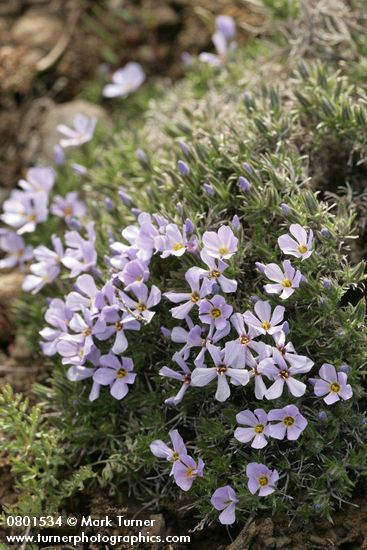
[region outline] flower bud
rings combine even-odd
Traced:
[[[107,197],[104,200],[105,207],[107,211],[108,212],[112,212],[114,210],[115,206],[115,205],[111,198]]]
[[[241,226],[240,221],[238,215],[234,215],[232,219],[232,220],[231,224],[234,231],[237,232],[240,228]]]
[[[324,411],[320,411],[318,414],[318,419],[322,422],[326,422],[328,420],[328,416],[326,412]]]
[[[189,157],[190,155],[190,151],[187,145],[184,141],[180,140],[178,143],[179,146],[181,150],[185,157]]]
[[[264,273],[266,265],[260,262],[255,262],[256,267],[260,273]]]
[[[250,182],[244,177],[242,176],[241,175],[238,179],[238,185],[242,192],[248,192],[251,186]]]
[[[179,160],[178,163],[178,169],[181,175],[186,176],[190,173],[190,169],[186,162],[182,160]]]
[[[123,187],[119,187],[118,191],[118,195],[120,199],[124,205],[129,206],[132,204],[132,200],[130,196],[126,193]]]
[[[330,233],[328,229],[324,227],[320,230],[321,235],[326,238],[330,237]]]
[[[64,151],[60,145],[58,144],[57,143],[54,147],[53,154],[53,159],[55,164],[58,165],[63,165],[65,162],[65,155]]]
[[[215,191],[211,185],[207,183],[204,183],[203,186],[204,190],[207,194],[207,195],[212,197],[213,196],[215,195]]]
[[[194,232],[195,228],[195,227],[192,221],[188,218],[185,221],[185,227],[186,233],[190,235],[191,234]]]
[[[332,283],[330,279],[326,278],[324,278],[323,281],[323,286],[325,289],[329,289],[331,287]]]
[[[346,374],[349,372],[350,368],[350,366],[346,364],[342,364],[339,370],[341,371],[339,372],[342,372]]]

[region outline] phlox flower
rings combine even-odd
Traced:
[[[268,443],[267,438],[270,434],[270,427],[268,423],[269,418],[266,412],[262,409],[255,409],[255,411],[246,410],[242,411],[236,415],[237,423],[246,426],[245,428],[235,428],[234,436],[239,442],[246,443],[252,441],[251,446],[256,449],[264,448]]]
[[[35,194],[42,193],[47,197],[54,185],[56,176],[54,170],[50,167],[33,167],[28,169],[26,179],[19,180],[18,185],[25,191],[31,194]],[[35,195],[37,198],[38,201],[38,195]]]
[[[179,319],[183,319],[187,317],[193,307],[199,305],[203,299],[209,292],[203,283],[200,287],[200,280],[199,275],[192,267],[185,273],[185,278],[190,287],[191,292],[175,293],[177,292],[167,292],[163,295],[168,298],[171,302],[176,303],[185,302],[179,306],[169,309],[173,317]]]
[[[238,335],[238,339],[227,342],[226,346],[234,356],[234,366],[241,367],[249,366],[252,368],[257,364],[251,352],[258,352],[259,348],[259,342],[254,341],[259,335],[259,331],[251,326],[247,329],[244,322],[244,315],[238,313],[234,313],[230,320],[233,327],[236,331]]]
[[[8,225],[17,229],[17,233],[20,235],[27,232],[33,232],[38,224],[45,221],[48,215],[47,202],[47,197],[45,194],[41,193],[36,197],[30,193],[16,190],[11,193],[10,198],[3,202],[3,213],[0,217],[3,222]]]
[[[273,312],[271,311],[271,307],[269,302],[258,300],[255,304],[254,308],[256,316],[251,311],[246,311],[243,316],[244,319],[248,325],[253,327],[261,334],[274,334],[282,330],[285,308],[282,306],[276,306]]]
[[[236,253],[238,245],[238,239],[234,235],[232,229],[228,226],[222,225],[217,232],[211,231],[206,231],[203,235],[203,241],[204,249],[208,255],[214,258],[225,259],[229,259]]]
[[[112,337],[114,334],[114,342],[111,349],[112,352],[117,355],[122,353],[128,348],[128,342],[125,333],[126,330],[132,330],[136,331],[140,330],[140,325],[133,315],[122,311],[116,306],[106,306],[102,309],[101,318],[106,322],[106,330],[95,336],[100,340],[105,340]]]
[[[82,145],[90,141],[93,137],[98,118],[94,117],[89,117],[83,114],[77,114],[73,120],[73,129],[63,124],[57,125],[57,131],[66,137],[60,139],[60,145],[64,148]]]
[[[43,340],[40,345],[44,354],[48,356],[56,355],[57,351],[56,346],[61,336],[67,334],[69,323],[73,316],[73,312],[65,305],[64,301],[58,298],[56,298],[51,300],[48,308],[45,314],[45,320],[51,327],[48,326],[42,329],[39,333]]]
[[[296,375],[306,373],[311,370],[313,363],[307,363],[303,366],[297,367],[291,366],[289,367],[279,351],[273,347],[273,364],[268,363],[263,367],[263,371],[269,378],[274,380],[273,384],[268,388],[265,394],[266,399],[276,399],[282,395],[285,383],[291,394],[297,397],[304,395],[307,385],[295,378]]]
[[[45,285],[50,283],[56,279],[60,272],[60,265],[64,252],[62,242],[56,235],[52,235],[51,239],[55,250],[50,249],[45,246],[41,245],[34,249],[34,257],[40,262],[31,265],[30,268],[31,274],[26,276],[23,282],[22,287],[23,290],[35,294],[39,292]]]
[[[222,525],[232,525],[235,521],[235,512],[238,501],[237,497],[235,492],[231,486],[228,485],[223,487],[218,488],[213,494],[210,501],[213,507],[218,511],[222,511],[218,519]]]
[[[97,369],[93,375],[93,380],[101,385],[110,385],[110,393],[115,399],[120,400],[126,396],[129,390],[129,385],[135,383],[136,373],[132,372],[134,367],[133,360],[127,357],[118,357],[112,353],[100,356],[100,363],[101,367]]]
[[[294,405],[288,405],[283,408],[271,410],[268,414],[268,419],[270,422],[275,421],[277,422],[269,425],[269,432],[270,436],[280,440],[284,439],[285,437],[289,440],[297,440],[308,424],[307,420],[301,415],[298,408]]]
[[[185,226],[184,225],[182,233],[176,224],[171,223],[166,225],[165,230],[165,234],[157,237],[155,240],[156,249],[161,252],[161,258],[166,258],[172,255],[178,257],[182,256],[190,247],[191,250],[197,248],[197,239],[195,236],[191,236],[190,243],[187,238]]]
[[[351,385],[347,383],[347,374],[344,372],[337,372],[334,366],[324,362],[319,371],[320,379],[311,379],[314,383],[314,392],[317,397],[324,396],[323,399],[326,404],[330,405],[340,400],[347,400],[351,398],[353,394],[353,391]]]
[[[179,460],[187,455],[187,450],[182,438],[177,430],[171,430],[168,434],[170,438],[172,443],[173,449],[169,447],[161,440],[154,440],[150,445],[150,449],[153,455],[159,458],[163,458],[172,463],[172,467],[170,475],[173,475],[174,468],[176,467]]]
[[[173,475],[176,483],[182,490],[186,491],[190,490],[194,481],[196,477],[203,477],[204,462],[199,457],[198,464],[190,455],[180,456],[180,460],[176,462],[173,471]]]
[[[108,98],[115,97],[120,97],[125,98],[130,94],[136,91],[141,86],[145,79],[145,75],[141,65],[135,62],[129,62],[123,68],[119,69],[112,74],[112,83],[103,87],[103,96]]]
[[[284,254],[290,255],[294,256],[303,260],[308,258],[312,255],[313,232],[312,230],[309,230],[309,234],[300,224],[291,224],[289,228],[291,235],[287,234],[283,235],[278,238],[278,242],[279,246]]]
[[[77,192],[68,192],[65,197],[58,195],[55,196],[52,203],[50,207],[50,211],[52,214],[64,219],[67,223],[71,218],[81,218],[85,216],[86,212],[86,208],[85,203],[79,200]]]
[[[150,274],[149,269],[145,263],[140,260],[136,259],[128,262],[124,267],[121,273],[118,274],[118,278],[122,281],[125,286],[125,290],[128,291],[136,286],[140,286],[148,280]]]
[[[179,326],[173,328],[169,336],[173,342],[183,344],[185,345],[180,349],[179,354],[186,360],[189,356],[191,348],[196,346],[200,346],[202,341],[202,336],[203,328],[198,325],[194,325],[190,317],[185,317],[185,321],[187,324],[188,330],[183,327]]]
[[[100,365],[100,351],[94,345],[86,358],[88,362],[92,363],[93,367],[87,367],[83,365],[72,365],[68,370],[66,374],[69,381],[76,382],[84,380],[90,378],[92,378],[97,369]],[[92,401],[96,400],[100,394],[100,384],[93,380],[91,390],[89,396],[89,400]]]
[[[136,295],[136,300],[130,297],[125,293],[121,291],[119,295],[123,306],[129,308],[129,312],[133,314],[139,321],[142,317],[146,322],[150,322],[155,314],[156,313],[149,309],[155,306],[161,301],[161,292],[154,284],[149,291],[148,287],[143,283],[141,286],[132,288],[132,292]]]
[[[169,398],[165,400],[165,404],[168,405],[177,406],[182,400],[191,383],[191,372],[182,356],[178,353],[175,353],[172,358],[177,364],[183,372],[179,373],[170,368],[166,366],[162,367],[159,372],[160,375],[166,377],[182,381],[182,386],[176,396]]]
[[[278,470],[270,470],[266,465],[259,463],[249,463],[246,468],[246,474],[248,478],[248,488],[251,493],[254,494],[258,493],[258,497],[267,496],[275,491],[275,485],[279,478]]]
[[[283,272],[277,264],[273,263],[267,264],[264,271],[265,275],[271,280],[276,282],[264,286],[265,291],[270,294],[278,294],[282,300],[289,298],[299,286],[302,278],[301,272],[292,267],[291,263],[288,259],[283,262]]]
[[[208,350],[207,346],[211,344],[216,344],[228,335],[230,331],[230,324],[231,323],[227,322],[225,327],[221,330],[216,330],[213,324],[209,326],[209,330],[206,336],[193,331],[190,335],[190,345],[193,347],[199,347],[201,348],[199,353],[194,360],[195,367],[202,367],[204,364],[206,351]]]
[[[223,330],[227,324],[227,320],[233,312],[233,307],[226,303],[225,298],[219,295],[215,295],[210,301],[206,299],[201,301],[199,307],[199,317],[202,322],[208,324],[214,324],[215,328],[219,330]]]
[[[94,230],[94,225],[91,221],[87,226],[87,239],[82,238],[78,231],[70,231],[65,234],[65,243],[67,247],[62,263],[66,268],[70,270],[70,277],[76,277],[82,273],[94,269],[97,261],[97,253],[95,249],[95,244],[96,236]]]
[[[268,368],[273,366],[273,359],[268,356],[271,352],[266,344],[260,343],[258,350],[259,354],[255,361],[255,365],[251,369],[250,374],[250,378],[254,379],[255,391],[255,397],[260,400],[264,399],[267,389],[263,377],[264,376],[268,377]]]
[[[273,334],[273,338],[276,344],[276,348],[287,363],[296,368],[302,368],[306,367],[310,370],[314,364],[314,362],[306,356],[297,354],[295,348],[291,342],[285,343],[286,335],[283,331]]]
[[[90,274],[83,274],[78,277],[74,286],[75,290],[69,293],[66,297],[66,306],[73,311],[79,311],[85,308],[90,309],[92,313],[96,313],[98,309],[95,305],[96,298],[99,292],[94,279]]]
[[[234,37],[236,28],[234,19],[230,16],[226,15],[220,15],[216,17],[216,28],[218,32],[219,32],[228,40]]]
[[[193,271],[198,273],[200,277],[204,279],[209,293],[213,292],[213,287],[218,283],[223,293],[231,293],[237,291],[237,281],[228,278],[223,275],[223,273],[228,267],[227,263],[219,259],[217,260],[208,254],[205,249],[201,251],[200,256],[203,261],[208,267],[210,269],[205,269],[197,267],[192,267]]]
[[[68,334],[60,338],[57,347],[57,351],[63,358],[63,364],[83,364],[86,357],[90,352],[94,343],[93,338],[94,335],[102,334],[106,328],[105,322],[101,319],[95,320],[89,310],[85,308],[82,309],[82,314],[76,313],[75,312],[69,324],[69,328],[76,334]]]
[[[22,270],[24,269],[24,264],[33,258],[33,247],[29,245],[26,245],[22,237],[11,231],[6,231],[0,235],[0,249],[8,254],[6,257],[0,260],[0,269],[8,269],[13,268],[19,265]]]
[[[218,16],[216,20],[216,31],[212,36],[212,41],[218,54],[203,52],[199,55],[199,58],[202,62],[207,63],[213,66],[218,66],[223,65],[226,61],[226,57],[228,49],[232,48],[234,44],[228,41],[234,36],[235,30],[235,24],[233,18],[224,15],[222,16]]]
[[[233,357],[228,351],[228,349],[221,350],[212,344],[208,344],[207,348],[215,365],[214,367],[196,367],[192,373],[191,378],[191,385],[197,387],[204,387],[217,377],[217,390],[215,395],[215,399],[221,402],[227,400],[230,395],[230,389],[227,378],[228,376],[231,381],[243,386],[247,384],[249,380],[249,372],[244,369],[232,368]]]
[[[135,252],[136,257],[144,262],[149,262],[156,248],[155,243],[157,237],[164,233],[164,225],[162,224],[159,229],[153,224],[152,217],[150,214],[143,212],[138,215],[138,225],[132,225],[128,226],[122,230],[122,236],[130,243],[131,247]]]

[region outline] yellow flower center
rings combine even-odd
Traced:
[[[193,468],[188,468],[186,472],[186,477],[191,478],[193,477],[195,469]]]
[[[286,416],[283,420],[284,425],[288,427],[293,425],[295,422],[295,421],[294,417],[290,416]]]
[[[261,326],[263,326],[261,327],[265,329],[263,330],[269,330],[271,327],[270,323],[267,321],[263,321]]]
[[[229,253],[229,249],[226,247],[220,247],[218,251],[220,255],[225,255]]]
[[[224,365],[219,365],[216,370],[219,375],[224,375],[227,370],[227,367]]]
[[[220,271],[216,270],[211,270],[209,274],[209,278],[219,278],[221,274]]]
[[[259,434],[263,433],[264,429],[264,426],[261,424],[259,424],[255,426],[255,430],[254,431],[258,434]]]
[[[123,323],[121,321],[117,321],[115,324],[115,328],[117,332],[121,331],[123,328]]]
[[[148,307],[144,304],[140,302],[139,302],[136,307],[137,310],[141,312],[145,311],[147,308]]]
[[[68,206],[64,208],[64,215],[66,216],[70,216],[72,213],[73,212],[72,207]]]
[[[279,374],[281,378],[286,379],[290,378],[289,377],[289,375],[288,371],[285,370],[281,370]]]
[[[243,345],[248,345],[250,341],[250,338],[246,335],[241,335],[240,339],[240,343]]]
[[[331,391],[337,393],[340,391],[341,387],[339,383],[335,382],[330,385],[330,387]]]
[[[302,254],[306,253],[308,251],[308,247],[307,246],[303,244],[303,245],[298,246],[298,252]]]
[[[172,454],[172,461],[175,462],[179,459],[179,453],[176,451],[175,450]]]
[[[255,366],[254,368],[252,368],[251,372],[252,376],[258,376],[260,374]]]
[[[285,288],[291,288],[292,286],[292,281],[289,279],[286,278],[281,281],[281,285]]]
[[[190,374],[186,374],[183,379],[184,384],[185,384],[189,385],[191,382],[191,376]]]
[[[184,245],[181,243],[177,243],[172,246],[174,247],[172,247],[174,251],[178,251],[184,248]]]
[[[200,297],[198,293],[196,292],[194,292],[192,293],[190,298],[193,303],[197,303],[199,301]]]
[[[90,336],[92,333],[90,328],[87,328],[83,330],[82,333],[83,336],[86,337]]]
[[[28,216],[28,220],[31,221],[36,221],[36,215],[34,214],[32,214]]]
[[[268,484],[268,480],[267,476],[262,476],[258,478],[259,485],[262,487],[266,486]]]
[[[218,308],[214,308],[211,310],[211,314],[214,319],[216,319],[220,317],[221,315],[221,310]]]
[[[125,369],[121,368],[117,371],[116,377],[120,379],[125,377],[127,375],[127,371]]]

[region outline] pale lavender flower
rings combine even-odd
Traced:
[[[230,331],[230,324],[228,321],[225,328],[221,330],[215,330],[214,325],[210,325],[208,334],[205,336],[201,335],[202,330],[194,332],[194,330],[190,331],[189,335],[188,344],[191,347],[200,347],[201,349],[194,361],[195,367],[202,367],[204,364],[205,356],[208,344],[216,344],[228,335]]]
[[[344,372],[337,372],[334,366],[324,362],[319,371],[320,379],[313,379],[314,383],[314,392],[317,397],[324,396],[323,399],[326,404],[330,405],[340,400],[347,400],[351,398],[353,394],[353,391],[351,385],[347,383],[347,374]]]
[[[136,256],[141,260],[145,262],[149,262],[155,250],[155,239],[163,233],[152,224],[152,217],[143,211],[138,217],[138,225],[130,225],[123,229],[122,235],[130,244],[135,251]]]
[[[249,463],[246,468],[246,474],[248,478],[248,488],[251,493],[254,494],[258,493],[259,497],[267,496],[275,491],[275,485],[279,478],[279,475],[277,469],[271,470],[265,465],[260,463]]]
[[[182,256],[186,252],[188,244],[186,238],[185,229],[182,234],[177,225],[172,223],[167,225],[165,229],[165,235],[160,236],[156,239],[155,244],[157,250],[161,251],[161,257],[166,258],[172,255],[178,257]]]
[[[87,367],[83,365],[72,365],[68,370],[66,374],[69,381],[76,382],[81,381],[90,378],[92,378],[97,369],[100,365],[100,352],[94,345],[91,351],[86,358],[88,362],[92,363],[93,367]],[[89,400],[92,402],[98,398],[100,394],[100,384],[93,380],[91,390],[89,396]]]
[[[255,392],[255,397],[260,400],[263,400],[267,390],[263,377],[264,376],[268,377],[268,368],[273,366],[273,360],[269,356],[269,346],[263,343],[259,343],[259,355],[256,359],[255,366],[251,368],[250,374],[250,378],[254,378]]]
[[[228,268],[228,264],[222,260],[214,258],[207,253],[205,249],[201,251],[200,256],[203,261],[209,268],[208,270],[197,267],[191,268],[194,273],[198,273],[200,277],[204,279],[208,292],[211,293],[215,284],[218,284],[224,293],[231,293],[237,291],[237,281],[228,278],[223,275],[223,272]]]
[[[283,306],[276,306],[273,312],[271,311],[271,307],[269,302],[258,300],[255,305],[254,308],[256,316],[250,311],[246,311],[243,316],[247,324],[255,328],[261,335],[269,334],[271,335],[281,331],[283,326],[283,321],[285,309]]]
[[[95,320],[89,309],[83,308],[80,314],[75,312],[69,324],[70,329],[77,334],[71,336],[78,336],[81,342],[83,338],[82,349],[82,356],[83,358],[90,353],[93,345],[93,336],[98,336],[104,333],[106,326],[104,319],[99,318]],[[67,340],[70,335],[63,337],[63,340]]]
[[[120,293],[121,300],[124,306],[127,306],[133,315],[138,319],[143,318],[146,322],[150,322],[155,314],[156,313],[149,309],[155,306],[161,301],[161,291],[156,286],[152,285],[150,292],[148,288],[144,283],[141,286],[135,287],[131,291],[137,296],[135,300],[130,297],[123,292]]]
[[[110,393],[115,399],[120,400],[126,396],[129,390],[129,385],[135,382],[136,375],[133,371],[134,365],[132,359],[127,357],[118,357],[112,353],[100,356],[100,363],[101,367],[97,369],[93,375],[93,380],[99,384],[110,386]]]
[[[179,319],[185,319],[193,307],[200,304],[204,297],[209,293],[204,283],[200,286],[199,274],[191,268],[185,273],[185,278],[191,289],[191,292],[178,293],[172,292],[167,292],[163,295],[168,298],[171,302],[176,303],[185,302],[181,305],[173,308],[170,311],[173,317]]]
[[[36,197],[35,200],[38,200],[38,196],[39,193],[44,194],[47,196],[53,187],[55,182],[55,173],[53,169],[49,167],[33,167],[28,169],[26,179],[19,179],[18,185],[26,192],[31,194],[35,194]]]
[[[191,383],[191,372],[182,356],[178,353],[175,353],[172,358],[177,364],[183,372],[179,373],[170,368],[166,366],[162,367],[159,372],[160,375],[166,377],[178,380],[182,382],[182,386],[176,396],[169,398],[164,401],[166,405],[177,406],[182,400]]]
[[[190,490],[194,481],[196,477],[203,477],[204,463],[200,457],[197,464],[191,456],[187,455],[185,456],[181,456],[179,461],[176,462],[173,471],[173,475],[176,483],[182,490],[186,491]]]
[[[86,212],[86,207],[84,203],[78,199],[78,192],[70,192],[64,197],[57,195],[54,198],[50,208],[51,213],[61,218],[63,218],[68,222],[72,218],[81,218],[85,216]]]
[[[97,253],[95,249],[95,244],[96,236],[94,230],[94,225],[91,221],[87,226],[87,233],[88,239],[83,239],[80,234],[76,231],[67,232],[65,235],[65,243],[67,247],[64,258],[62,259],[62,263],[67,269],[71,270],[70,277],[76,277],[81,273],[92,270],[96,266],[97,258]]]
[[[73,311],[79,311],[85,308],[90,309],[93,314],[98,312],[98,309],[95,305],[95,301],[99,291],[92,276],[88,274],[83,274],[78,277],[74,286],[75,290],[69,293],[66,297],[66,306]]]
[[[34,258],[40,262],[31,265],[30,270],[32,274],[26,276],[22,285],[23,290],[37,294],[45,285],[50,283],[56,279],[60,272],[60,264],[64,252],[62,242],[56,235],[52,235],[51,239],[55,250],[50,249],[45,246],[41,245],[34,249]]]
[[[22,270],[24,269],[24,264],[33,258],[33,247],[29,245],[26,245],[22,237],[11,231],[6,231],[2,234],[0,234],[0,249],[8,254],[5,258],[0,260],[0,269],[6,269],[13,268],[19,265]]]
[[[281,396],[283,392],[284,386],[286,384],[289,392],[296,397],[304,395],[307,385],[295,378],[296,375],[306,373],[311,370],[313,363],[307,363],[303,366],[297,367],[293,366],[289,367],[288,366],[281,354],[276,348],[273,348],[273,356],[274,364],[268,363],[262,369],[265,375],[274,380],[273,384],[268,389],[265,394],[266,399],[275,399]]]
[[[58,144],[56,144],[53,149],[53,159],[55,164],[59,166],[63,165],[65,162],[65,155],[64,151],[60,145]]]
[[[227,40],[232,39],[235,34],[236,26],[235,28],[235,23],[234,19],[230,16],[226,15],[220,15],[216,17],[216,27],[217,31],[221,33]]]
[[[258,353],[259,347],[259,343],[254,340],[260,335],[258,330],[253,327],[246,328],[244,322],[244,316],[239,313],[234,313],[230,319],[232,324],[238,335],[238,339],[227,342],[226,346],[234,358],[233,362],[237,367],[242,368],[246,366],[253,368],[256,366],[256,362],[251,352],[251,350]]]
[[[289,440],[297,440],[308,424],[307,420],[301,415],[298,408],[294,405],[288,405],[283,408],[271,410],[268,414],[268,418],[269,422],[276,421],[276,423],[269,425],[269,435],[274,438],[281,440],[286,437]]]
[[[176,465],[181,459],[187,455],[187,450],[182,438],[177,430],[172,430],[168,433],[172,443],[173,449],[169,447],[161,440],[154,440],[150,445],[150,449],[153,455],[159,458],[163,458],[172,463],[173,463],[172,469],[169,475],[172,475]]]
[[[293,367],[298,368],[302,368],[306,367],[310,370],[314,364],[312,360],[306,356],[297,354],[295,348],[291,342],[285,343],[286,335],[284,331],[276,333],[272,335],[275,342],[276,348],[284,359],[287,362]],[[274,347],[273,349],[273,357],[274,355]]]
[[[93,341],[88,342],[87,350],[85,350],[85,337],[81,334],[76,335],[68,334],[63,335],[65,336],[60,336],[56,344],[56,348],[58,353],[62,358],[62,364],[81,365],[85,362],[87,356],[91,350],[93,345]]]
[[[234,235],[232,229],[228,226],[222,225],[217,232],[209,231],[205,232],[203,236],[203,241],[204,247],[208,255],[215,258],[224,259],[228,259],[234,255],[237,251],[238,239]]]
[[[125,98],[130,94],[136,91],[141,86],[145,79],[145,75],[141,65],[135,62],[128,62],[123,68],[119,69],[112,74],[112,83],[103,87],[103,96],[108,98],[115,97],[120,97]]]
[[[45,315],[45,320],[51,327],[47,326],[39,332],[44,341],[40,342],[40,345],[44,354],[48,356],[56,355],[57,351],[56,347],[60,337],[67,334],[69,324],[73,316],[73,312],[69,309],[61,299],[55,298],[50,303]]]
[[[228,351],[228,349],[221,350],[215,346],[208,344],[207,348],[216,367],[196,367],[192,373],[191,378],[191,385],[197,387],[202,387],[207,385],[217,377],[217,390],[215,395],[215,399],[221,402],[227,400],[230,395],[230,389],[227,378],[228,377],[235,383],[243,386],[247,384],[249,380],[249,373],[247,370],[243,369],[232,368],[233,356]]]
[[[210,501],[213,507],[218,511],[222,511],[218,519],[222,525],[232,525],[235,521],[235,512],[238,501],[236,494],[232,487],[227,485],[223,487],[218,488],[213,494]]]
[[[136,331],[140,330],[140,325],[133,315],[122,311],[117,308],[117,306],[107,306],[102,309],[101,318],[106,322],[106,330],[95,336],[100,340],[105,340],[114,336],[114,342],[110,350],[115,354],[118,355],[124,352],[128,346],[128,342],[125,333],[126,330],[132,330]]]
[[[210,301],[205,299],[200,302],[199,309],[199,317],[202,322],[208,324],[214,324],[215,328],[219,330],[223,330],[227,324],[227,320],[233,312],[233,307],[226,303],[225,297],[219,295],[215,295]]]
[[[140,260],[136,259],[128,262],[124,267],[122,271],[118,276],[118,279],[122,281],[125,286],[125,290],[128,291],[135,287],[140,286],[149,279],[150,274],[149,269],[145,263]]]
[[[264,287],[265,291],[270,294],[279,294],[281,299],[288,299],[299,286],[302,278],[302,275],[300,271],[293,268],[289,260],[285,260],[283,263],[283,272],[277,264],[271,263],[266,265],[264,273],[270,280],[275,281],[276,284],[266,284]]]
[[[60,139],[60,145],[64,148],[82,145],[90,141],[93,137],[98,118],[94,117],[89,117],[83,114],[77,114],[73,120],[73,129],[63,124],[57,125],[57,131],[66,137]]]
[[[278,244],[284,254],[290,255],[294,256],[303,260],[308,258],[312,255],[313,232],[312,230],[309,230],[309,234],[300,224],[291,224],[289,228],[291,235],[287,234],[283,235],[278,238]]]
[[[17,229],[17,233],[21,234],[34,231],[38,223],[43,222],[47,219],[48,214],[47,203],[48,199],[46,193],[39,193],[37,198],[30,193],[16,190],[11,193],[10,198],[3,202],[3,209],[4,213],[0,216],[1,220],[8,225]]]
[[[246,443],[252,441],[251,446],[256,449],[264,448],[268,444],[267,436],[271,435],[270,432],[270,427],[268,423],[269,418],[266,412],[262,409],[255,409],[254,412],[247,410],[242,411],[236,415],[237,423],[246,426],[245,428],[235,428],[234,436],[239,442]]]

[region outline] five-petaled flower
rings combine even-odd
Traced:
[[[259,463],[249,463],[246,468],[246,474],[248,477],[248,488],[251,493],[254,494],[258,493],[258,497],[267,496],[275,491],[275,485],[279,478],[278,470],[270,470],[266,465]]]
[[[228,485],[223,487],[218,488],[213,494],[210,501],[212,505],[216,510],[221,511],[221,513],[218,518],[221,524],[226,525],[232,525],[235,521],[235,512],[238,501],[237,497],[235,492],[231,486]]]
[[[264,287],[265,291],[270,294],[278,294],[282,300],[289,298],[299,286],[302,278],[302,273],[294,268],[289,260],[285,260],[283,263],[283,272],[277,264],[271,263],[265,266],[264,273],[268,278],[276,283],[266,284]]]
[[[237,423],[247,427],[242,428],[242,427],[235,429],[234,436],[239,442],[246,443],[252,441],[251,446],[256,449],[260,449],[266,446],[268,442],[266,437],[270,435],[270,427],[268,423],[268,414],[262,409],[255,409],[254,413],[249,410],[242,411],[236,415]]]
[[[269,424],[269,435],[274,438],[281,440],[286,437],[289,440],[297,440],[306,427],[308,423],[304,416],[301,415],[297,406],[293,405],[288,405],[281,409],[274,409],[268,413],[268,418],[269,422],[276,421],[276,423]]]
[[[337,372],[334,366],[324,362],[319,371],[320,379],[311,379],[314,383],[314,392],[316,396],[326,396],[322,398],[326,404],[330,405],[341,399],[346,400],[351,399],[353,392],[351,385],[347,383],[347,374],[344,372]]]
[[[313,235],[313,231],[309,229],[309,234],[300,224],[291,224],[289,228],[291,235],[287,234],[283,235],[278,238],[278,244],[284,254],[295,256],[297,258],[306,259],[310,257],[312,253]]]

